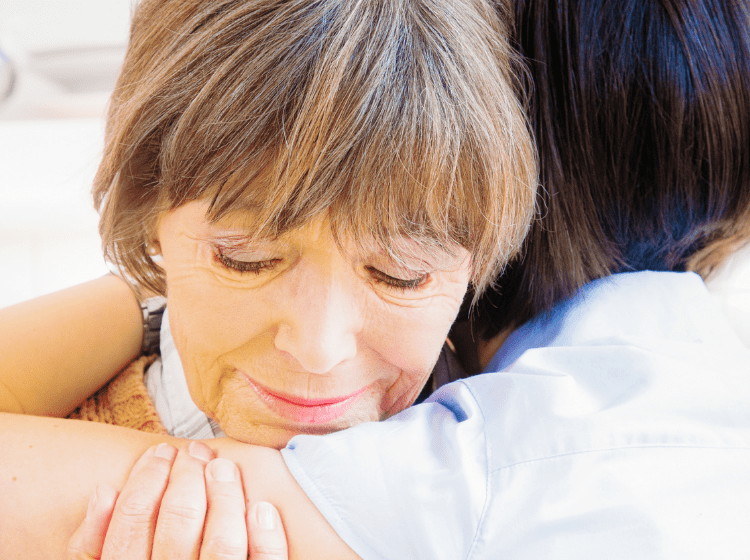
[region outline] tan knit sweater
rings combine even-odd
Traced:
[[[70,414],[69,418],[99,422],[121,426],[152,433],[167,434],[167,431],[160,421],[155,408],[148,394],[144,381],[145,370],[156,360],[157,355],[141,357],[133,361],[119,374],[100,390],[86,400]],[[444,347],[433,375],[433,391],[443,384],[466,376],[455,355],[448,347]]]
[[[155,361],[157,355],[140,357],[132,362],[120,373],[101,389],[82,403],[79,407],[70,414],[69,418],[105,423],[153,433],[167,434],[166,430],[160,421],[155,408],[148,394],[144,381],[145,370]]]

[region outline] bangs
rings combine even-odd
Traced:
[[[534,150],[512,79],[515,61],[505,42],[506,32],[490,5],[472,0],[442,4],[388,0],[378,1],[278,2],[274,10],[260,10],[261,2],[245,2],[240,9],[214,12],[211,18],[194,16],[193,33],[183,34],[173,49],[172,68],[159,67],[165,78],[148,99],[179,99],[182,106],[169,112],[150,107],[162,126],[153,130],[159,137],[143,144],[158,146],[153,184],[159,186],[160,208],[175,208],[193,199],[210,200],[209,219],[217,220],[240,209],[250,210],[257,237],[276,238],[325,214],[337,239],[352,239],[362,247],[375,242],[392,256],[399,257],[398,240],[411,239],[430,252],[450,252],[459,245],[472,253],[473,283],[483,288],[517,249],[533,212],[536,172]],[[213,47],[196,56],[208,36]]]
[[[413,174],[403,162],[405,158],[392,148],[386,153],[395,154],[388,160],[367,161],[367,156],[378,152],[375,148],[364,153],[351,149],[343,160],[332,165],[323,164],[315,171],[308,169],[294,182],[288,177],[289,162],[281,158],[271,159],[265,168],[252,166],[234,175],[207,195],[210,202],[208,218],[214,222],[230,216],[246,223],[250,234],[259,239],[275,239],[325,216],[341,249],[352,241],[363,251],[371,251],[374,243],[398,261],[403,255],[404,239],[416,242],[420,248],[436,255],[440,252],[452,254],[457,246],[469,248],[476,242],[469,233],[477,229],[469,222],[476,211],[468,211],[456,195],[463,187],[461,179],[447,174],[436,174],[437,165],[414,166]],[[421,168],[430,170],[433,177],[421,178]]]

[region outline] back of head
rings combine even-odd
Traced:
[[[110,105],[104,157],[95,181],[94,194],[102,215],[100,229],[107,255],[138,283],[162,292],[165,287],[161,270],[148,257],[144,249],[160,213],[194,199],[209,199],[211,220],[238,210],[250,210],[259,236],[276,237],[325,213],[336,235],[372,237],[389,251],[399,236],[439,248],[461,245],[473,253],[474,283],[481,289],[518,248],[533,212],[536,171],[535,151],[511,71],[516,63],[508,42],[507,26],[486,0],[140,0],[135,11],[125,63]]]
[[[520,256],[499,280],[498,288],[480,305],[479,316],[488,337],[507,327],[520,324],[567,297],[588,281],[617,272],[647,270],[696,270],[705,276],[735,247],[750,238],[750,12],[747,1],[716,0],[518,0],[516,30],[518,43],[530,66],[533,83],[531,120],[537,137],[542,183],[537,195],[541,216],[533,225]]]

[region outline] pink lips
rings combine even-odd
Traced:
[[[250,385],[266,404],[279,415],[295,422],[311,424],[319,424],[332,421],[346,413],[355,403],[359,397],[365,393],[367,386],[350,395],[324,399],[307,399],[270,391],[246,377]]]

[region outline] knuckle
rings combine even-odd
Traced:
[[[119,502],[115,518],[116,517],[123,523],[129,525],[137,525],[150,524],[153,518],[156,509],[156,505],[153,501],[142,495],[135,494],[126,497]]]
[[[201,560],[234,560],[238,559],[247,560],[247,545],[242,535],[233,535],[231,536],[224,536],[208,537],[204,540]]]
[[[78,545],[74,544],[69,544],[67,549],[66,560],[95,560],[96,557],[83,551]]]
[[[250,558],[253,560],[287,560],[287,549],[282,543],[264,543],[255,545],[251,548],[251,554]]]
[[[209,494],[213,500],[234,501],[242,501],[244,504],[244,494],[242,486],[238,483],[237,484],[227,483],[223,483],[219,485],[215,483],[208,486]]]
[[[185,502],[178,502],[162,503],[159,515],[161,520],[162,517],[178,521],[192,522],[197,521],[203,522],[205,515],[205,507],[198,503]]]

